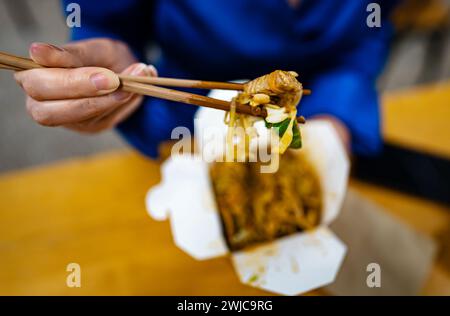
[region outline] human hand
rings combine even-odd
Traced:
[[[15,73],[15,79],[27,94],[27,110],[34,120],[44,126],[62,126],[82,132],[94,133],[114,127],[135,111],[142,101],[142,96],[120,91],[116,91],[120,84],[119,78],[115,73],[140,76],[157,76],[156,68],[141,63],[137,63],[127,45],[121,42],[109,39],[93,39],[69,43],[61,48],[45,43],[33,43],[30,47],[30,57],[38,64],[52,68],[33,69]]]

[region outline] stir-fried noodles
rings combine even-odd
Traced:
[[[279,170],[275,173],[261,173],[259,163],[216,162],[209,169],[218,208],[221,216],[227,242],[231,250],[236,250],[255,243],[266,241],[298,231],[310,229],[318,225],[322,208],[321,189],[318,178],[311,164],[300,154],[289,151],[281,156]]]

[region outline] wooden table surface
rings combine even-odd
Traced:
[[[0,295],[153,295],[259,295],[268,293],[240,284],[227,257],[201,262],[195,261],[173,245],[168,222],[155,222],[147,215],[144,205],[144,197],[148,189],[159,181],[159,164],[126,150],[70,160],[20,171],[14,171],[0,175]],[[350,186],[387,209],[391,213],[420,231],[434,237],[444,236],[441,243],[450,250],[450,213],[448,208],[438,204],[382,188],[352,180]],[[445,255],[436,263],[422,294],[450,294],[450,276]],[[400,115],[396,118],[388,117],[386,135],[391,140],[406,144],[410,141],[409,136],[399,137],[409,126],[403,123],[402,105],[396,105],[394,98],[386,97],[389,105],[396,108],[383,111],[387,115]],[[70,288],[66,286],[66,266],[73,261],[81,265],[81,288]],[[421,143],[413,146],[448,155],[448,140],[442,137],[432,145]],[[433,127],[448,130],[448,125],[438,123],[421,129],[432,134]],[[428,104],[424,114],[433,109],[433,104]],[[398,98],[404,102],[405,95],[400,94]],[[416,114],[409,113],[406,117],[413,118]],[[440,115],[435,115],[435,119],[441,121]],[[323,294],[320,290],[310,294]],[[438,106],[438,111],[448,112]]]
[[[382,97],[383,137],[389,143],[439,156],[445,158],[450,159],[450,81],[445,81],[440,83],[430,84],[403,90],[390,92],[386,94]]]

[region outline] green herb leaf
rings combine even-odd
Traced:
[[[259,278],[260,277],[256,274],[254,274],[248,279],[248,283],[252,283],[256,282]]]
[[[278,128],[278,133],[280,138],[283,136],[286,131],[288,127],[290,122],[290,118],[289,118],[277,123],[269,123],[265,121],[265,124],[266,128]],[[293,128],[293,139],[289,147],[289,148],[293,148],[297,149],[302,147],[302,142],[300,130],[297,124],[294,121]]]
[[[278,131],[279,137],[282,137],[286,131],[288,127],[290,122],[290,118],[286,118],[286,119],[280,122],[276,123],[269,123],[265,121],[267,129],[268,128],[273,128],[271,127],[278,128]]]
[[[297,123],[294,123],[293,128],[293,138],[289,148],[293,148],[297,149],[302,147],[302,144],[301,133]]]

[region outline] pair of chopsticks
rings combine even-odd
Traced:
[[[208,81],[155,77],[145,77],[124,75],[118,74],[121,84],[121,89],[127,92],[150,96],[173,101],[200,106],[208,107],[226,111],[230,110],[231,102],[220,100],[196,94],[165,88],[159,86],[208,89],[235,90],[239,91],[244,90],[246,84],[237,83]],[[0,69],[19,71],[38,68],[45,68],[30,59],[12,55],[0,51]],[[252,107],[248,105],[236,104],[236,112],[240,113],[264,118],[268,114],[260,107]],[[300,116],[297,120],[301,123],[304,123],[304,118]],[[304,89],[304,94],[307,95],[312,91]]]

